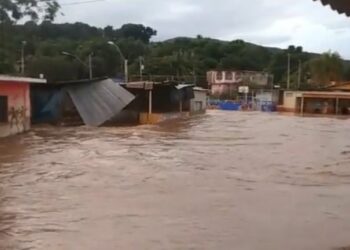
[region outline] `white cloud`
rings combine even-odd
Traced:
[[[140,23],[150,26],[158,30],[157,41],[178,36],[196,36],[196,34],[229,40],[241,38],[246,40],[264,45],[285,47],[291,44],[299,45],[310,51],[319,52],[330,50],[339,51],[343,57],[350,58],[350,51],[347,47],[350,37],[350,19],[331,10],[312,0],[285,0],[281,1],[273,0],[176,0],[108,0],[85,5],[65,6],[62,10],[66,15],[59,18],[58,22],[74,22],[79,21],[102,27],[109,25],[117,27],[129,22]]]

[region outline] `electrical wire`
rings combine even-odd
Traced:
[[[92,3],[106,1],[104,0],[88,0],[86,1],[82,1],[70,2],[60,3],[61,6],[70,6],[75,5],[88,4]]]

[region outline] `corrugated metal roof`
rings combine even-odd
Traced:
[[[179,84],[174,87],[179,90],[180,90],[184,88],[192,87],[196,86],[193,84]]]
[[[348,16],[350,16],[350,5],[349,0],[320,0],[321,1],[323,5],[327,5],[331,6],[332,9],[337,11],[341,14],[345,13]],[[319,0],[314,0],[314,1],[318,1]]]
[[[74,103],[83,120],[86,125],[95,126],[99,126],[101,125],[115,116],[133,100],[136,97],[116,83],[110,79],[106,79],[101,81],[89,83],[90,84],[83,84],[66,87],[66,91],[68,92]]]
[[[201,87],[194,87],[193,89],[194,91],[198,91],[209,92],[209,90],[207,89],[205,89]]]

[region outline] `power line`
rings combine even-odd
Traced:
[[[104,0],[88,0],[86,1],[69,2],[59,4],[62,6],[69,6],[76,5],[87,4],[92,3],[106,1]]]

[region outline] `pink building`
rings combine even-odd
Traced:
[[[238,86],[257,86],[262,88],[268,86],[272,78],[269,74],[264,72],[248,71],[208,71],[207,74],[207,79],[209,86],[212,95],[218,97],[232,97],[238,90]]]
[[[30,83],[46,83],[46,80],[42,79],[37,79],[21,77],[14,77],[10,76],[0,75],[0,137],[3,137],[23,132],[29,130],[30,128],[31,109],[30,102]]]

